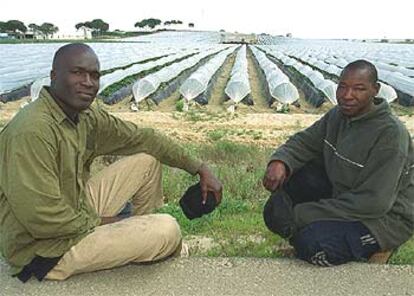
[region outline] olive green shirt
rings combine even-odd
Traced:
[[[88,109],[79,114],[79,120],[76,124],[69,119],[51,96],[45,87],[41,92],[39,99],[18,112],[0,133],[0,251],[12,268],[11,273],[16,274],[37,255],[44,257],[59,257],[101,223],[100,219],[85,197],[84,185],[89,177],[89,167],[94,158],[100,155],[130,155],[141,152],[150,154],[165,164],[183,169],[192,174],[196,174],[202,162],[193,159],[175,142],[149,128],[141,128],[132,123],[123,121],[109,114],[94,104]]]

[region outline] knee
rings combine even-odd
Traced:
[[[128,157],[129,159],[129,161],[134,162],[136,165],[150,167],[154,167],[160,165],[160,163],[157,159],[150,155],[145,153],[137,153],[139,154],[132,155]]]
[[[347,251],[343,248],[347,246],[339,247],[340,248],[335,247],[335,243],[328,240],[328,238],[320,238],[320,234],[316,233],[313,231],[301,231],[291,239],[291,243],[294,247],[298,258],[314,265],[325,267],[329,267],[342,264],[350,261]]]
[[[284,202],[282,197],[277,194],[273,194],[266,203],[263,212],[263,216],[266,227],[271,231],[276,234],[284,238],[290,237],[293,231],[293,225],[294,227],[293,218],[291,215],[291,210],[288,205]]]
[[[156,230],[156,235],[159,241],[164,249],[171,249],[171,254],[177,247],[181,243],[182,237],[179,225],[175,218],[167,214],[158,214],[158,226]]]

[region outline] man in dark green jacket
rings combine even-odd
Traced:
[[[33,275],[40,280],[44,278],[60,280],[78,273],[110,268],[132,262],[143,262],[159,260],[179,252],[181,248],[181,233],[175,218],[165,214],[152,214],[153,210],[162,205],[161,168],[160,162],[175,167],[181,168],[194,175],[199,174],[203,198],[206,200],[208,190],[213,192],[218,204],[221,199],[222,185],[205,164],[191,157],[181,146],[150,128],[141,128],[132,123],[123,121],[107,113],[93,103],[99,87],[100,70],[98,58],[92,49],[84,44],[71,44],[61,47],[55,54],[51,74],[51,86],[42,90],[39,99],[22,109],[0,132],[0,247],[2,255],[11,266],[11,272],[25,282]],[[96,176],[89,177],[89,167],[95,157],[106,154],[127,156],[104,169]],[[133,205],[133,216],[126,219],[120,214],[129,200]]]
[[[341,74],[337,92],[338,105],[307,129],[294,135],[272,155],[263,181],[264,187],[273,193],[264,207],[264,219],[268,228],[275,233],[287,239],[294,248],[298,257],[311,263],[323,266],[337,265],[350,261],[366,261],[375,253],[390,251],[398,247],[412,236],[414,228],[414,155],[411,137],[404,125],[391,113],[388,103],[375,97],[379,89],[376,69],[370,62],[359,60],[346,66]]]

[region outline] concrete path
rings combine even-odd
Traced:
[[[296,260],[286,259],[228,258],[194,258],[174,259],[164,262],[151,265],[130,265],[109,271],[103,271],[75,276],[63,282],[59,282],[30,280],[26,285],[21,283],[7,274],[7,267],[4,262],[0,262],[0,296],[14,295],[35,296],[66,296],[70,295],[83,296],[120,295],[124,296],[133,295],[262,295],[282,295],[286,296],[313,295],[323,296],[348,295],[378,296],[383,295],[414,296],[414,266],[402,266],[363,264],[354,263],[332,268],[319,268]]]

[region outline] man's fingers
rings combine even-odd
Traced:
[[[276,178],[271,178],[265,177],[263,180],[263,184],[266,189],[271,192],[272,192],[278,189],[278,187],[282,184],[283,184],[284,179],[280,180]]]
[[[213,191],[213,193],[215,197],[217,204],[218,206],[221,202],[222,198],[222,192],[221,190],[219,191]]]
[[[207,199],[208,190],[207,187],[202,185],[201,187],[202,195],[202,204],[205,204]]]

